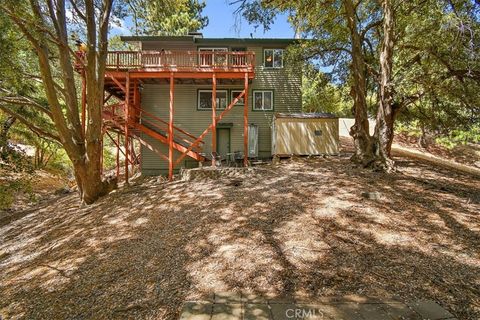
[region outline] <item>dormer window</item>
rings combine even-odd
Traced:
[[[265,49],[264,52],[264,67],[269,68],[283,68],[283,56],[284,50],[282,49]]]

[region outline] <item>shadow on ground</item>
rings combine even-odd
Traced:
[[[355,294],[387,298],[392,297],[407,301],[422,299],[434,300],[461,319],[477,319],[480,315],[480,262],[479,239],[480,186],[478,180],[424,164],[400,159],[398,173],[387,175],[354,168],[344,155],[338,158],[286,161],[275,167],[267,166],[238,186],[221,181],[176,182],[164,184],[151,181],[119,191],[86,208],[79,208],[76,195],[69,195],[31,211],[24,212],[0,227],[0,313],[4,318],[53,319],[61,318],[80,319],[120,318],[175,319],[183,303],[189,300],[199,300],[213,292],[242,291],[264,296],[316,297]],[[381,199],[370,200],[361,196],[365,192],[380,192]]]

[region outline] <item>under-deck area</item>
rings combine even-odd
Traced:
[[[210,133],[210,150],[216,150],[217,139],[216,135],[218,122],[242,99],[243,105],[243,164],[248,165],[248,87],[255,75],[254,70],[255,53],[251,52],[171,51],[114,51],[108,53],[105,76],[105,96],[103,114],[104,132],[116,144],[117,154],[117,176],[120,171],[119,153],[122,153],[125,159],[125,182],[129,180],[129,167],[141,161],[132,148],[134,138],[146,148],[156,153],[162,161],[168,162],[168,177],[172,181],[174,169],[187,157],[199,162],[209,161],[215,167],[217,153],[206,154],[203,149],[206,143],[205,138]],[[175,86],[184,84],[210,86],[212,94],[211,122],[200,134],[195,135],[175,125]],[[152,84],[161,84],[169,86],[168,118],[161,118],[142,109],[142,87]],[[218,109],[217,86],[230,85],[243,88],[225,108]],[[168,147],[168,151],[164,152],[143,137],[152,138]],[[123,136],[124,145],[122,149],[120,136]],[[118,101],[110,102],[113,97]]]

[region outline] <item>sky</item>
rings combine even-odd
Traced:
[[[200,30],[205,37],[216,38],[236,38],[234,37],[247,38],[251,36],[258,38],[294,38],[294,32],[287,20],[287,15],[278,15],[270,29],[266,33],[261,26],[255,29],[254,25],[250,25],[241,17],[237,17],[234,13],[237,6],[228,4],[234,0],[205,0],[206,6],[203,11],[203,15],[208,16],[209,22],[206,28]],[[121,21],[121,25],[114,25],[111,32],[112,35],[130,35],[128,28],[132,21],[127,17],[124,21]]]
[[[209,23],[207,27],[202,30],[204,37],[210,37],[215,38],[220,37],[250,37],[250,33],[256,38],[294,38],[294,32],[287,20],[287,15],[282,15],[277,17],[274,23],[269,31],[264,32],[263,27],[259,27],[255,30],[254,26],[248,24],[248,22],[241,18],[237,24],[234,12],[238,5],[228,5],[233,0],[206,0],[206,6],[202,13],[209,17]]]

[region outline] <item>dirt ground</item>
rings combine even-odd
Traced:
[[[12,217],[0,221],[0,314],[3,319],[175,319],[185,299],[202,299],[207,293],[240,290],[267,296],[337,296],[355,294],[385,298],[394,297],[406,302],[419,299],[433,299],[460,319],[479,319],[480,312],[480,179],[413,161],[398,158],[399,172],[390,175],[354,168],[345,154],[338,157],[302,159],[285,161],[275,166],[268,165],[256,171],[255,176],[241,181],[204,181],[163,183],[152,180],[117,191],[88,207],[80,208],[76,194],[69,194],[29,210],[18,212]],[[364,192],[378,192],[375,199],[365,198]]]
[[[5,168],[0,168],[0,219],[19,211],[28,209],[35,205],[53,198],[59,193],[68,188],[68,180],[60,174],[56,174],[42,169],[31,171],[22,171],[18,172]]]
[[[394,139],[394,143],[398,143],[401,146],[417,150],[422,152],[426,152],[438,157],[454,161],[466,165],[476,167],[480,167],[480,143],[459,144],[451,149],[448,149],[432,142],[425,148],[418,146],[418,137],[409,136],[403,133],[397,133]]]

